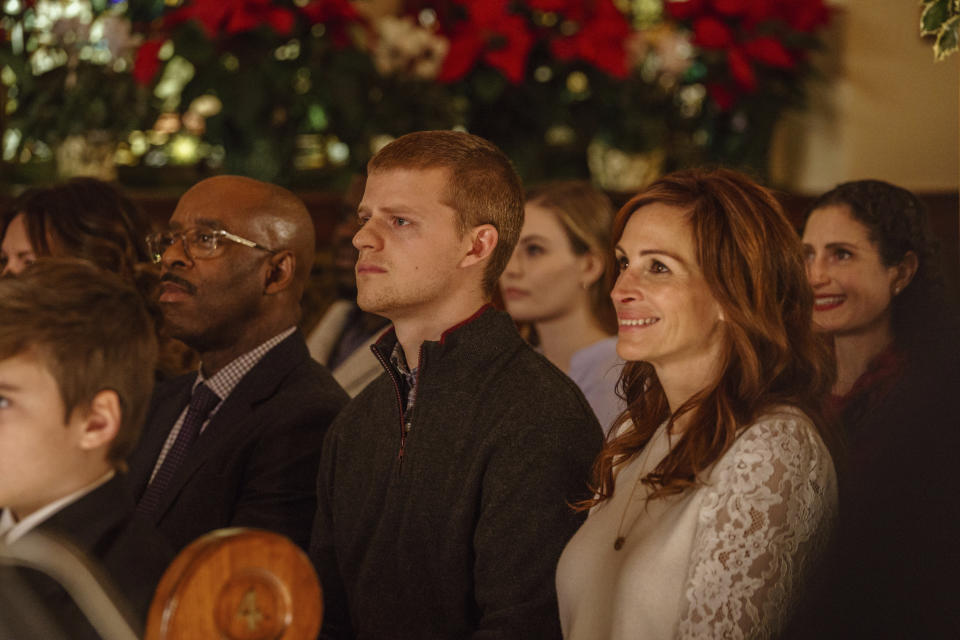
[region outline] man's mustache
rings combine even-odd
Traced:
[[[168,273],[161,276],[160,281],[161,283],[170,282],[179,286],[184,289],[188,294],[196,294],[196,286],[184,279],[170,273]]]

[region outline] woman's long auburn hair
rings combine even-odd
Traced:
[[[697,260],[712,293],[724,313],[725,342],[718,380],[672,411],[652,365],[645,362],[628,362],[617,385],[628,407],[617,423],[630,422],[626,427],[613,430],[594,464],[591,487],[595,497],[577,505],[587,509],[613,496],[617,469],[645,447],[662,423],[690,413],[688,426],[666,457],[642,481],[652,489],[650,499],[677,494],[691,486],[731,447],[741,429],[755,421],[764,411],[778,405],[794,405],[809,416],[831,451],[837,446],[836,430],[821,413],[820,405],[835,379],[835,362],[827,343],[812,330],[813,292],[807,280],[801,242],[772,193],[740,173],[724,169],[679,171],[661,178],[627,202],[616,215],[613,232],[614,243],[618,242],[630,217],[641,207],[657,202],[676,208],[691,224]]]

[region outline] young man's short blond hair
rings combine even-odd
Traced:
[[[484,224],[492,224],[498,231],[498,240],[483,275],[483,289],[488,296],[492,295],[517,243],[523,223],[524,195],[520,179],[506,155],[489,141],[471,134],[453,131],[423,131],[404,135],[381,149],[368,163],[368,174],[394,169],[424,169],[443,168],[449,172],[449,182],[445,193],[440,196],[441,200],[457,212],[458,231],[461,235],[473,227]]]
[[[0,278],[0,360],[26,353],[35,354],[55,379],[65,407],[65,423],[76,410],[84,410],[99,391],[110,390],[117,392],[122,410],[121,425],[107,453],[108,462],[121,469],[137,441],[147,411],[155,374],[157,347],[153,324],[139,291],[119,277],[80,259],[42,258],[18,276]]]

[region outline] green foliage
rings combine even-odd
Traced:
[[[921,34],[934,36],[934,51],[935,59],[940,61],[957,51],[960,46],[960,0],[924,0],[921,18]]]
[[[950,5],[953,0],[928,0],[925,4],[921,17],[921,31],[922,35],[927,35],[936,34],[939,30],[941,26],[950,17]]]

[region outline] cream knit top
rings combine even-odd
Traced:
[[[784,625],[810,565],[818,559],[835,518],[837,501],[836,477],[831,457],[808,417],[792,407],[779,407],[743,430],[734,444],[707,473],[704,484],[667,498],[647,502],[648,486],[636,482],[656,467],[676,440],[662,425],[645,449],[620,469],[613,497],[596,507],[567,545],[559,561],[556,579],[563,635],[568,640],[699,638],[769,638]],[[613,549],[619,529],[625,540],[620,551]]]

